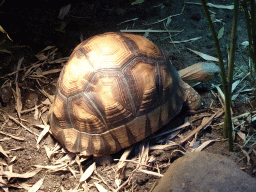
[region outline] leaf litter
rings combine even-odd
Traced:
[[[94,161],[84,172],[83,170],[84,162],[88,162],[88,159],[81,156],[69,153],[61,149],[61,146],[57,144],[53,147],[44,144],[45,139],[49,133],[49,128],[45,125],[38,125],[42,130],[39,135],[33,130],[27,127],[21,117],[23,113],[27,113],[35,111],[35,118],[40,117],[38,108],[40,107],[49,106],[43,110],[47,111],[51,102],[53,101],[53,96],[47,93],[43,88],[39,90],[48,98],[46,102],[48,104],[40,104],[26,111],[22,109],[22,102],[20,98],[20,91],[17,89],[18,81],[15,82],[16,89],[14,92],[16,99],[16,107],[18,118],[8,115],[8,118],[35,136],[38,145],[42,144],[50,161],[51,165],[34,165],[36,170],[25,173],[13,173],[10,165],[7,171],[1,171],[2,187],[4,191],[8,191],[7,186],[12,186],[5,180],[2,179],[6,177],[11,178],[29,178],[34,176],[42,170],[45,169],[49,172],[70,172],[77,180],[81,181],[73,188],[71,188],[67,191],[80,191],[94,186],[100,191],[107,191],[106,187],[112,191],[119,191],[125,188],[136,174],[137,173],[142,173],[146,175],[153,175],[160,178],[162,175],[159,170],[158,166],[155,161],[155,156],[150,154],[150,151],[155,150],[165,150],[170,147],[179,147],[184,143],[193,138],[194,144],[190,145],[194,148],[185,152],[178,150],[173,150],[184,153],[192,151],[200,151],[212,143],[219,140],[216,139],[204,141],[201,145],[199,141],[196,146],[196,144],[198,137],[198,133],[201,132],[209,126],[215,120],[223,114],[223,110],[218,110],[209,118],[193,131],[182,137],[181,132],[187,129],[187,127],[192,126],[192,124],[188,123],[184,126],[179,127],[173,131],[167,131],[167,132],[152,136],[149,140],[162,137],[166,137],[168,139],[162,138],[157,145],[152,145],[147,142],[139,146],[135,145],[134,148],[139,151],[138,155],[129,160],[128,157],[132,150],[132,148],[127,149],[114,168],[105,168],[103,171],[112,170],[116,175],[116,185],[115,185],[104,178],[98,172]],[[50,64],[62,64],[66,62],[68,58],[53,59],[57,50],[52,46],[48,46],[36,55],[36,56],[39,61],[28,68],[18,68],[13,74],[7,74],[8,77],[15,74],[17,80],[20,72],[24,70],[25,74],[22,78],[22,81],[35,78],[40,79],[47,78],[48,75],[59,73],[61,68],[46,70],[42,70],[41,67],[47,62]],[[33,186],[25,183],[20,184],[20,187],[30,191],[38,191],[44,182],[45,177],[41,177]],[[243,131],[239,130],[236,134],[243,140],[245,145],[256,144],[251,142],[253,138],[248,137]],[[8,155],[12,153],[10,149],[0,149],[1,152],[9,162],[14,162],[17,157]],[[207,60],[214,61],[218,59],[191,49],[194,53]],[[172,32],[168,30],[135,30],[131,29],[135,32],[157,33],[158,32]],[[0,132],[2,134],[18,141],[24,141],[23,137],[13,135],[8,133]],[[125,178],[126,169],[128,164],[134,164],[134,170]],[[171,21],[171,16],[156,22],[165,22],[165,25],[169,25]],[[201,37],[197,37],[185,40],[175,43],[180,43],[197,40]],[[246,156],[249,163],[250,160],[249,153],[242,149],[243,152]],[[245,119],[250,114],[244,114],[244,117],[237,117],[239,123],[241,119]],[[174,138],[180,138],[175,142],[169,140]],[[237,129],[241,129],[243,124],[239,124]],[[59,187],[62,191],[66,191],[63,186]],[[62,14],[65,16],[69,11],[67,7],[66,13]],[[79,170],[73,165],[78,164]],[[92,185],[86,182],[92,180]],[[216,7],[215,5],[208,4],[208,6]],[[217,6],[224,9],[229,7]],[[181,32],[179,29],[173,32]],[[40,119],[43,123],[46,120]],[[64,11],[64,7],[60,12]],[[18,62],[22,63],[22,59]],[[252,120],[255,116],[251,118]]]

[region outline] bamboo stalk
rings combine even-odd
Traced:
[[[252,47],[249,48],[253,48],[252,55],[251,53],[252,57],[256,58],[255,57],[256,53],[256,28],[255,23],[256,25],[255,18],[255,0],[251,0],[251,27],[252,43]],[[254,58],[254,64],[253,62],[255,73],[256,71],[256,63]]]
[[[236,45],[236,41],[237,37],[236,36],[237,24],[238,16],[239,4],[239,0],[234,0],[234,6],[233,19],[231,35],[230,54],[230,56],[228,68],[228,72],[227,81],[228,89],[225,105],[225,114],[224,129],[226,129],[228,134],[229,142],[229,150],[232,151],[233,151],[233,144],[232,127],[231,110],[230,112],[231,104],[231,93],[233,77],[234,66],[234,62]]]
[[[248,5],[248,1],[247,0],[243,0],[241,4],[242,7],[244,12],[246,21],[247,27],[248,38],[249,44],[248,48],[249,56],[252,60],[253,64],[252,65],[248,64],[248,70],[250,73],[250,81],[255,87],[256,83],[255,77],[256,65],[256,58],[255,41],[253,41],[253,33],[255,37],[255,27],[256,26],[252,27],[252,23],[256,22],[255,21],[255,15],[252,15],[252,13],[255,14],[255,10],[250,13],[247,6]],[[253,0],[253,5],[250,7],[255,9],[255,5]]]
[[[232,130],[231,109],[230,111],[231,105],[231,92],[233,76],[234,62],[235,51],[236,45],[236,37],[237,21],[239,4],[239,0],[234,0],[234,6],[233,19],[231,35],[230,57],[229,61],[228,70],[228,75],[226,75],[225,69],[219,44],[215,30],[212,22],[210,16],[205,0],[201,0],[202,6],[204,10],[209,26],[210,29],[212,33],[215,46],[218,57],[221,70],[221,75],[222,83],[224,91],[225,99],[225,113],[223,131],[223,137],[225,138],[229,137],[229,151],[233,151],[233,141]]]

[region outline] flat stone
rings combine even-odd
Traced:
[[[164,175],[158,182],[157,186],[154,188],[153,192],[232,192],[256,192],[256,179],[244,172],[236,165],[236,163],[226,157],[221,155],[204,152],[191,152],[173,162],[167,171]]]

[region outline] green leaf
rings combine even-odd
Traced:
[[[217,38],[220,39],[221,39],[224,33],[224,26],[219,30]]]
[[[166,24],[166,27],[169,25],[172,20],[171,17],[168,17]]]
[[[133,5],[140,4],[144,2],[144,0],[137,0],[134,2],[130,4]]]
[[[0,31],[3,33],[5,33],[5,31],[0,24]]]

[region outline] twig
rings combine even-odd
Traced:
[[[23,110],[20,112],[21,114],[26,113],[33,111],[37,108],[43,107],[44,105],[45,104],[41,104],[36,107],[34,107],[29,109]]]
[[[20,122],[16,119],[8,114],[8,117],[12,120],[17,124],[24,128],[25,129],[29,132],[37,136],[40,136],[36,133],[35,133],[27,127]]]
[[[135,33],[139,33],[144,32],[142,33],[148,32],[159,33],[163,33],[178,32],[182,32],[178,30],[160,30],[146,29],[145,30],[141,29],[124,29],[119,31],[122,32]]]
[[[197,128],[195,130],[191,131],[189,135],[180,141],[179,144],[181,144],[185,142],[189,139],[195,134],[202,130],[203,129],[207,126],[209,126],[213,119],[217,118],[218,117],[223,114],[224,111],[223,110],[219,110],[214,114],[206,121]]]
[[[103,178],[96,170],[94,172],[101,180],[107,187],[113,191],[116,190],[114,188],[110,187],[110,186]]]
[[[24,141],[24,138],[13,135],[2,131],[0,131],[0,134],[2,134],[12,138],[20,141]]]
[[[134,19],[127,20],[122,22],[116,25],[122,25],[120,24],[126,23],[132,21],[138,20],[138,18],[134,18]]]

